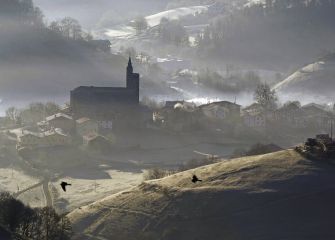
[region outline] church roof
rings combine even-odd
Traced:
[[[130,90],[125,87],[103,87],[87,86],[80,86],[71,91],[73,92],[80,91],[91,91],[93,90],[97,92],[100,91],[98,92],[111,91],[123,91]]]

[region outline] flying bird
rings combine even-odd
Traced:
[[[70,186],[72,185],[66,182],[61,182],[61,184],[60,184],[64,192],[66,192],[66,186]]]
[[[192,180],[193,183],[195,183],[199,181],[200,182],[202,182],[202,180],[201,180],[195,175],[193,175]]]

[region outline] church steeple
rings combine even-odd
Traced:
[[[129,57],[127,69],[127,75],[130,74],[134,73],[133,72],[133,69],[131,57]]]
[[[139,90],[139,74],[133,72],[133,69],[131,57],[129,57],[127,69],[127,82],[126,84],[128,89],[136,89],[137,91],[138,92]],[[137,92],[137,96],[138,94]]]

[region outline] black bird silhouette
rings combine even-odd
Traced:
[[[195,183],[199,181],[200,182],[202,182],[202,180],[201,180],[195,175],[193,175],[192,180],[193,183]]]
[[[70,186],[72,185],[66,182],[61,182],[61,184],[60,184],[64,192],[66,192],[66,186]]]

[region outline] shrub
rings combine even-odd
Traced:
[[[149,169],[145,171],[143,176],[144,180],[150,180],[159,179],[170,175],[174,172],[171,171],[157,168],[152,168],[154,169]]]

